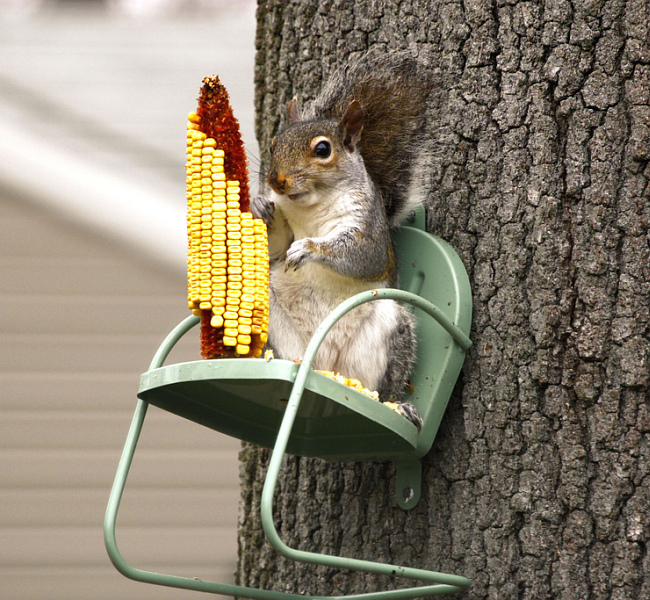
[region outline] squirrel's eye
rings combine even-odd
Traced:
[[[322,159],[326,159],[331,156],[332,150],[330,142],[326,140],[321,140],[314,146],[313,151],[313,155],[318,158]]]

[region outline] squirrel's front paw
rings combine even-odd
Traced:
[[[254,218],[262,219],[267,226],[268,226],[273,219],[275,208],[275,203],[263,196],[257,196],[251,199],[250,206],[251,214],[252,212]]]
[[[291,269],[296,270],[312,259],[316,249],[316,245],[312,239],[308,238],[303,238],[293,242],[286,253],[285,271]]]

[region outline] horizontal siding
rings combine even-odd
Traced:
[[[146,370],[157,347],[171,329],[187,315],[184,275],[162,272],[58,220],[34,211],[31,206],[0,201],[0,237],[2,244],[0,295],[0,548],[0,589],[2,598],[26,600],[124,598],[183,598],[191,594],[127,581],[111,565],[103,543],[103,520],[110,490],[137,401],[136,395],[140,374]],[[134,567],[232,583],[237,551],[238,457],[240,442],[150,406],[119,511],[117,529],[120,550]],[[200,360],[198,330],[185,336],[168,360]],[[37,241],[25,245],[26,236]]]
[[[25,370],[9,372],[0,372],[0,388],[2,392],[1,405],[3,411],[28,410],[65,410],[104,411],[108,408],[128,410],[131,415],[135,404],[138,381],[132,370],[120,372],[79,372],[71,367],[64,371],[33,371]]]
[[[104,568],[72,565],[61,567],[7,567],[0,570],[0,587],[4,598],[20,600],[70,600],[75,598],[101,600],[194,600],[212,597],[199,595],[192,591],[151,585],[132,581],[119,574],[109,563]],[[211,567],[205,580],[224,582],[231,581],[234,564],[230,567]],[[178,570],[170,571],[169,574],[175,574],[191,572],[187,567]]]
[[[42,411],[5,411],[0,425],[0,451],[10,449],[17,450],[32,449],[36,438],[40,450],[85,450],[91,446],[95,449],[114,449],[122,444],[116,441],[117,434],[126,434],[132,418],[131,412],[63,411],[40,410]],[[170,440],[174,441],[175,450],[203,450],[213,453],[223,449],[230,454],[239,447],[239,443],[231,438],[200,427],[190,422],[171,415],[154,407],[150,407],[138,447],[144,450],[151,449],[168,449]]]
[[[124,496],[124,512],[119,514],[119,525],[126,527],[198,527],[227,529],[234,533],[237,519],[238,488],[233,486],[215,490],[213,486],[171,489],[167,486],[144,488],[129,485]],[[90,523],[96,523],[103,519],[103,509],[108,497],[106,486],[94,488],[71,489],[53,488],[13,488],[0,490],[0,528],[12,528],[82,527]]]
[[[29,296],[43,300],[42,309],[46,308],[45,298],[50,295],[68,295],[72,301],[78,296],[122,296],[126,294],[134,296],[153,297],[170,294],[170,287],[182,293],[185,286],[181,277],[174,283],[167,278],[151,277],[142,277],[142,268],[138,277],[138,270],[131,268],[128,262],[121,263],[122,257],[91,257],[81,255],[72,257],[45,254],[39,257],[0,258],[0,271],[3,275],[0,285],[0,292],[13,296]],[[44,296],[42,282],[48,280],[47,295]],[[117,279],[114,275],[115,271],[123,272],[126,277]],[[179,305],[183,306],[181,294]],[[43,316],[47,315],[45,310]]]
[[[45,258],[62,257],[77,261],[81,256],[85,260],[106,260],[106,248],[98,244],[88,232],[76,230],[66,221],[53,215],[48,215],[47,219],[52,224],[51,228],[35,228],[34,223],[42,218],[43,209],[39,206],[6,201],[0,203],[0,220],[2,224],[3,235],[0,239],[1,259],[6,269],[17,265],[19,261],[40,260]],[[75,237],[75,244],[61,244],[62,235]]]
[[[25,295],[9,294],[0,297],[0,331],[6,334],[17,334],[25,331],[32,321],[38,322],[39,334],[56,334],[63,330],[70,333],[82,333],[91,330],[98,333],[127,333],[136,330],[161,337],[161,330],[166,331],[189,315],[185,306],[183,289],[173,296],[137,296],[129,294],[111,296],[105,295],[81,295],[77,296],[48,294],[45,298],[40,294]],[[91,311],[78,310],[79,306],[93,307]],[[120,321],[114,321],[115,313],[120,315]]]
[[[0,462],[3,466],[0,481],[3,487],[15,487],[30,488],[63,486],[71,489],[106,485],[107,498],[122,450],[96,450],[92,446],[80,451],[31,449],[27,450],[0,450]],[[219,488],[236,485],[237,469],[236,453],[231,451],[209,452],[202,450],[179,450],[171,439],[166,450],[149,451],[138,448],[129,477],[128,486],[153,487],[195,487],[199,482]],[[116,439],[123,439],[127,436],[125,431],[116,433]]]
[[[189,577],[204,575],[221,556],[236,557],[236,543],[232,535],[234,529],[213,527],[134,527],[122,526],[119,531],[118,542],[122,554],[134,567],[153,570],[167,568],[182,567]],[[0,561],[8,567],[31,565],[37,567],[74,565],[91,567],[105,562],[106,552],[102,536],[98,537],[96,528],[92,526],[82,527],[35,527],[3,528],[0,532]]]
[[[136,368],[137,375],[146,370],[151,360],[153,352],[163,340],[164,336],[145,333],[119,334],[75,334],[66,332],[61,334],[0,334],[0,361],[6,369],[13,371],[32,370],[38,365],[42,370],[58,372],[67,369],[78,371],[106,372],[123,371]]]

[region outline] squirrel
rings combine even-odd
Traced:
[[[303,116],[295,98],[288,105],[288,126],[271,141],[271,162],[267,178],[269,193],[252,199],[250,211],[268,225],[270,266],[269,344],[278,358],[299,359],[317,326],[339,303],[361,291],[398,286],[397,266],[391,233],[423,200],[423,194],[425,110],[432,85],[425,66],[407,51],[388,54],[365,54],[359,61],[337,70]],[[403,400],[416,355],[415,321],[411,310],[399,302],[384,299],[365,303],[345,315],[327,335],[315,358],[313,368],[336,372],[361,381],[365,387],[378,391],[381,402],[398,402],[398,410],[420,429],[421,419],[414,406]]]

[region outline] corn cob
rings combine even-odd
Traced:
[[[237,122],[233,115],[225,89],[216,77],[206,77],[203,82],[198,110],[188,116],[187,143],[188,307],[201,317],[201,355],[206,359],[237,356],[259,357],[267,340],[268,324],[268,283],[269,273],[267,233],[265,224],[248,212],[249,202],[245,156]]]

